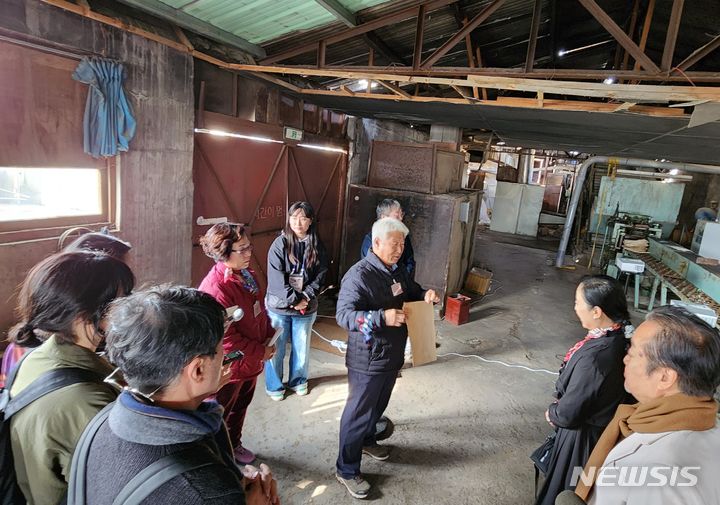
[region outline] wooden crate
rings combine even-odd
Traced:
[[[473,267],[470,271],[465,281],[464,288],[465,290],[484,295],[486,294],[490,286],[492,278],[492,272],[475,267]]]

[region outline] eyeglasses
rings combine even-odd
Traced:
[[[249,245],[236,250],[234,249],[231,250],[232,253],[241,254],[249,253],[253,251],[254,246],[251,244]]]

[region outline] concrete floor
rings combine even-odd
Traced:
[[[375,489],[367,501],[385,504],[532,504],[534,471],[528,455],[550,431],[543,414],[551,399],[555,376],[457,356],[446,356],[431,364],[403,370],[386,413],[396,424],[395,434],[385,442],[393,446],[389,461],[380,462],[364,457],[362,470]],[[554,253],[532,241],[521,241],[482,231],[477,238],[476,263],[495,272],[491,292],[472,308],[470,323],[457,327],[441,321],[437,322],[439,353],[479,354],[486,358],[556,372],[565,351],[584,334],[573,312],[574,290],[582,272],[554,269]],[[259,378],[257,394],[248,412],[244,444],[259,454],[259,461],[269,464],[278,481],[283,504],[340,504],[356,502],[333,477],[337,449],[339,420],[347,393],[346,372],[342,358],[313,349],[309,396],[290,395],[282,402],[272,402],[264,393],[264,380]]]

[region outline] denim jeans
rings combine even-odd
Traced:
[[[291,342],[291,350],[289,362],[289,372],[288,387],[293,388],[306,383],[308,378],[309,356],[312,326],[318,314],[300,315],[286,315],[278,314],[268,310],[268,314],[273,328],[283,328],[283,333],[279,338],[276,344],[276,352],[273,358],[265,363],[265,373],[266,391],[269,393],[283,390],[283,365],[287,342]]]

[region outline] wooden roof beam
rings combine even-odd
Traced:
[[[377,80],[378,83],[390,91],[394,93],[399,96],[403,97],[407,99],[413,99],[412,95],[411,95],[400,88],[390,83],[381,80]]]
[[[539,29],[542,4],[542,0],[535,0],[531,25],[530,35],[529,36],[527,53],[525,63],[525,71],[530,72],[534,65],[535,54]]]
[[[377,19],[363,23],[353,28],[349,28],[335,34],[319,38],[316,40],[292,49],[275,54],[261,60],[260,63],[264,66],[270,64],[312,51],[316,48],[319,40],[326,39],[328,45],[362,35],[371,31],[415,17],[417,13],[417,6],[402,9],[396,12],[382,16]],[[435,10],[456,2],[458,0],[431,0],[423,3],[427,12]]]
[[[694,51],[684,60],[679,64],[678,64],[676,68],[682,71],[686,70],[697,63],[720,46],[720,34],[706,44]]]
[[[680,26],[684,4],[684,0],[674,0],[672,8],[665,43],[660,69],[667,72],[671,67]]]
[[[430,68],[441,58],[446,54],[455,46],[490,16],[506,1],[504,0],[496,0],[487,6],[480,12],[466,25],[448,40],[422,63],[421,68],[426,69]]]
[[[358,26],[357,20],[355,15],[345,7],[337,0],[315,0],[316,3],[320,5],[337,19],[342,22],[350,28]]]
[[[591,14],[633,57],[646,70],[659,73],[660,69],[652,61],[612,19],[594,0],[578,0]]]
[[[426,15],[425,6],[421,5],[418,9],[413,57],[413,69],[419,69],[421,63],[424,34]]]

